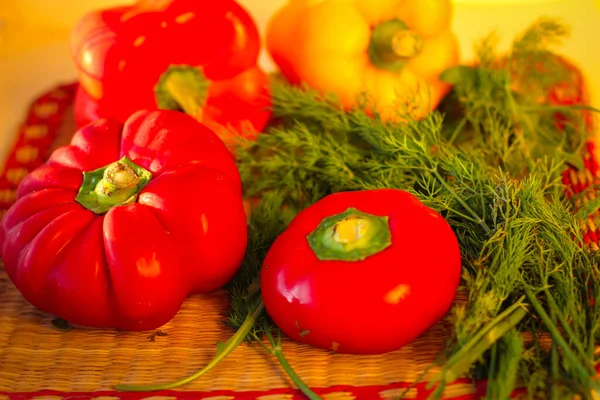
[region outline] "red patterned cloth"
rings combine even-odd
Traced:
[[[16,201],[16,190],[20,182],[26,175],[45,161],[53,144],[63,120],[64,115],[74,99],[76,83],[60,86],[36,99],[30,107],[25,120],[20,126],[17,138],[12,150],[7,157],[3,171],[0,177],[0,218],[6,211]]]
[[[299,390],[291,389],[274,389],[266,391],[255,391],[239,392],[223,390],[213,391],[176,391],[168,390],[149,393],[105,391],[101,391],[89,393],[75,392],[63,392],[50,390],[26,393],[6,393],[0,392],[0,396],[5,396],[10,400],[31,400],[54,397],[71,400],[111,398],[118,398],[122,400],[134,400],[161,397],[176,398],[180,400],[195,400],[224,399],[237,400],[264,399],[277,400],[276,395],[286,395],[286,400],[305,400],[306,398]],[[323,389],[313,388],[314,392],[325,398],[354,398],[354,400],[367,400],[396,399],[411,387],[411,383],[397,383],[383,386],[336,386]],[[432,391],[427,389],[425,383],[413,385],[411,390],[404,399],[426,400]],[[479,384],[477,392],[467,395],[448,397],[447,400],[475,400],[485,396],[485,384]],[[454,385],[474,384],[467,380],[459,380]],[[515,391],[513,397],[521,393],[523,391]],[[450,389],[453,385],[448,385]]]

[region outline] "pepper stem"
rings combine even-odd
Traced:
[[[123,162],[117,162],[112,164],[111,164],[105,169],[104,174],[105,185],[112,185],[116,189],[124,189],[129,188],[135,185],[139,182],[139,177],[136,173],[132,167]],[[98,190],[98,186],[96,189]]]
[[[323,219],[316,229],[308,235],[307,239],[311,248],[319,260],[355,261],[361,261],[384,250],[391,245],[391,232],[389,228],[387,215],[383,217],[365,213],[354,208],[348,208],[345,212]]]
[[[372,32],[370,44],[368,50],[371,63],[376,67],[394,72],[400,72],[411,58],[419,54],[423,48],[423,41],[421,37],[417,32],[410,30],[404,22],[398,19],[393,19],[382,23],[375,27]]]
[[[83,173],[83,181],[75,200],[86,208],[97,214],[104,214],[112,207],[129,204],[135,202],[141,189],[151,180],[152,174],[148,171],[133,162],[125,156],[120,160],[93,171]]]
[[[203,112],[207,99],[210,86],[210,82],[199,68],[183,65],[171,65],[161,76],[154,89],[156,102],[160,109],[180,110],[200,121],[202,120]]]
[[[402,58],[411,58],[419,54],[423,47],[423,42],[420,36],[416,32],[409,30],[401,30],[395,34],[392,38],[391,45],[393,52],[397,55]]]

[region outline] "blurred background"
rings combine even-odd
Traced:
[[[132,3],[132,0],[0,0],[0,162],[10,149],[18,125],[24,117],[29,103],[38,95],[60,83],[67,83],[75,80],[75,73],[68,54],[68,37],[73,24],[87,11],[98,8]],[[473,57],[473,43],[494,29],[502,39],[500,45],[504,50],[513,37],[541,16],[560,17],[571,28],[571,34],[560,50],[583,70],[591,93],[593,106],[600,107],[600,47],[596,41],[600,35],[600,0],[454,0],[454,29],[461,43],[461,62],[467,62]],[[286,0],[238,0],[253,16],[263,31],[269,18]],[[271,70],[273,65],[264,51],[260,61],[264,68]]]

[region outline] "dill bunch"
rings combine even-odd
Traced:
[[[274,196],[289,210],[299,211],[327,195],[339,191],[391,188],[406,190],[443,215],[459,238],[463,260],[463,277],[460,290],[466,294],[466,301],[457,303],[450,315],[453,328],[447,349],[439,358],[440,372],[429,382],[439,399],[445,385],[462,376],[488,379],[488,398],[507,398],[516,386],[526,385],[529,394],[544,393],[543,397],[560,398],[576,394],[586,399],[600,388],[594,367],[599,311],[600,282],[596,272],[600,257],[586,248],[572,203],[566,197],[561,175],[570,167],[582,168],[587,133],[581,108],[549,104],[543,95],[570,76],[550,47],[569,31],[555,20],[541,19],[515,40],[508,55],[498,55],[492,34],[477,45],[478,64],[473,67],[462,66],[446,71],[442,77],[455,86],[440,108],[419,121],[404,117],[403,123],[386,122],[365,112],[366,101],[353,109],[344,109],[334,96],[319,94],[308,87],[296,87],[274,80],[274,112],[278,124],[238,152],[238,164],[248,197]],[[556,113],[560,112],[568,122],[558,127]],[[234,307],[230,321],[243,316]],[[260,257],[251,272],[258,273]]]

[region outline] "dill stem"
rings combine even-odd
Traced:
[[[487,235],[491,235],[491,229],[487,225],[484,220],[477,215],[464,201],[460,196],[458,196],[443,178],[434,168],[430,169],[432,174],[436,177],[440,183],[458,202],[475,220],[475,222],[481,226],[484,230]]]
[[[588,368],[594,369],[592,362],[588,359],[588,355],[584,348],[582,343],[577,339],[577,335],[573,332],[567,321],[550,292],[546,289],[544,289],[545,294],[551,309],[551,312],[554,316],[553,320],[558,319],[575,346],[579,354],[585,362]]]
[[[445,208],[448,210],[449,210],[454,214],[460,217],[466,219],[464,220],[470,221],[477,224],[481,224],[482,220],[483,219],[478,218],[474,218],[470,216],[464,214],[460,212],[453,209],[451,209],[448,207]]]
[[[452,145],[464,128],[467,122],[467,118],[463,117],[457,126],[454,130],[449,140],[448,139],[448,143]]]
[[[596,331],[598,326],[596,323],[592,323],[592,326],[589,334],[588,355],[590,359],[594,360],[595,356],[596,342]],[[593,315],[597,318],[599,303],[600,305],[600,298],[597,294],[591,299],[594,301],[593,310]],[[590,316],[590,320],[594,320]]]
[[[545,104],[543,105],[525,105],[520,107],[522,111],[528,112],[551,111],[556,111],[577,110],[586,110],[596,112],[600,112],[600,109],[591,106],[585,105],[551,105]]]
[[[508,83],[505,87],[507,97],[510,109],[515,116],[519,115],[519,108],[512,94],[512,91]],[[521,120],[528,131],[531,136],[535,131],[531,123],[531,121],[528,115],[521,115]],[[533,164],[530,149],[521,147],[527,156],[529,170],[533,169]],[[518,130],[515,126],[515,132],[518,132]],[[521,143],[523,138],[520,138]]]
[[[558,400],[558,392],[556,383],[557,383],[559,365],[558,364],[558,355],[557,346],[555,341],[553,341],[551,351],[551,371],[552,381],[550,391],[550,400]],[[553,320],[557,319],[556,318],[556,310],[553,306],[551,313]]]
[[[411,385],[407,386],[404,391],[400,394],[399,399],[403,399],[408,393],[410,390],[414,388],[417,384],[418,383],[422,381],[425,376],[429,373],[434,366],[439,363],[441,359],[442,353],[440,352],[436,358],[437,359],[433,362],[420,373],[416,378]]]
[[[557,385],[558,377],[558,363],[559,359],[558,354],[557,347],[555,343],[552,344],[551,364],[552,384],[550,390],[550,400],[559,400],[558,393],[558,389]]]
[[[436,389],[435,391],[428,396],[427,400],[434,399],[442,399],[443,393],[447,385],[445,380],[443,380]]]
[[[498,355],[497,354],[497,343],[494,343],[491,348],[490,365],[490,369],[488,375],[488,383],[486,393],[486,399],[492,399],[496,398],[495,387],[496,389],[496,379],[497,359]]]
[[[561,347],[565,355],[570,361],[573,367],[581,374],[580,378],[588,377],[589,383],[594,389],[596,391],[600,391],[600,386],[592,377],[598,373],[594,370],[590,371],[578,361],[576,356],[566,342],[544,309],[530,289],[525,288],[525,292],[532,306],[545,324],[549,332],[559,347]]]
[[[271,354],[276,357],[283,369],[290,378],[297,386],[304,395],[310,400],[321,400],[321,397],[311,390],[302,379],[295,371],[284,356],[281,345],[281,334],[278,335],[277,342],[274,339],[270,331],[266,331],[266,335],[272,347],[272,349],[267,348],[262,341],[258,340],[261,345]]]
[[[131,391],[135,392],[146,391],[157,391],[171,389],[179,387],[189,383],[197,379],[213,369],[216,365],[231,353],[243,342],[244,338],[248,335],[255,324],[258,317],[265,307],[262,300],[254,310],[250,312],[240,327],[233,336],[221,346],[218,346],[218,351],[214,357],[205,367],[193,374],[187,377],[171,383],[158,384],[152,385],[116,385],[115,389],[119,391]]]
[[[440,380],[446,381],[447,380],[453,381],[458,378],[463,373],[492,345],[508,331],[518,324],[525,316],[527,312],[523,307],[522,299],[509,307],[476,333],[471,340],[461,347],[448,361],[440,372],[433,377],[428,386],[429,388],[436,382]]]

